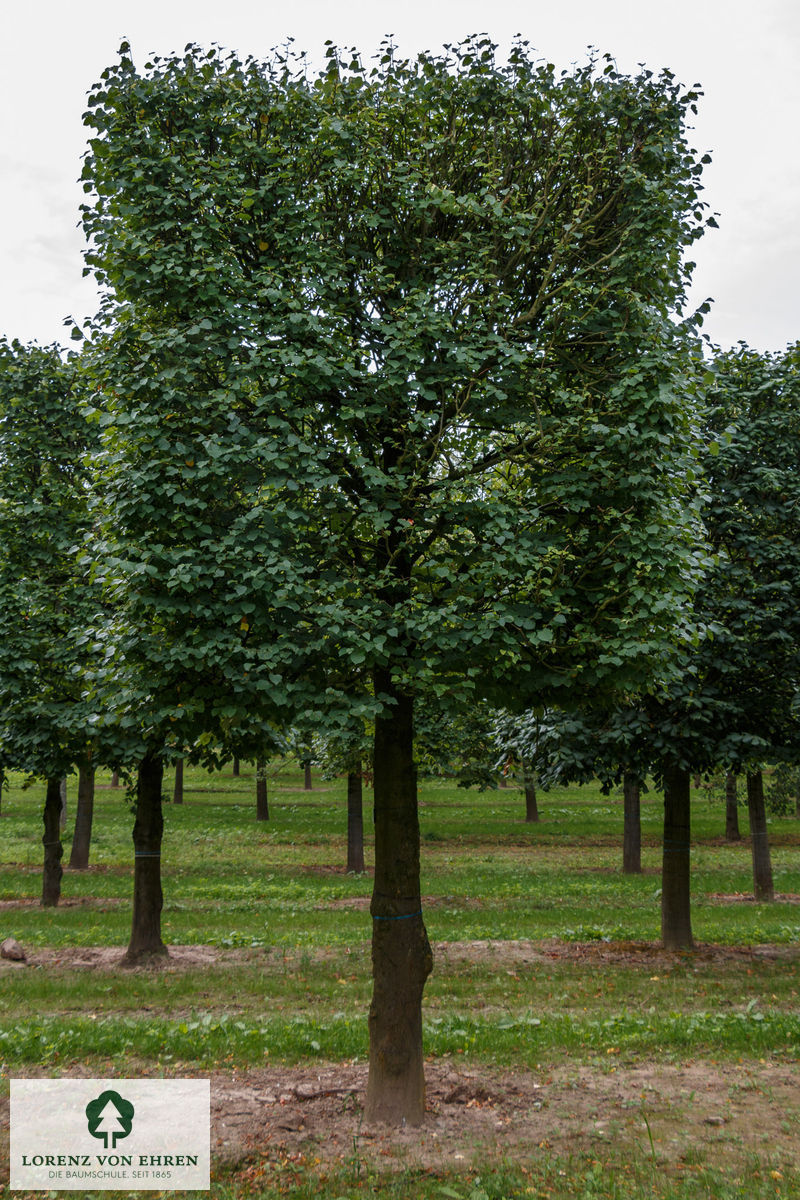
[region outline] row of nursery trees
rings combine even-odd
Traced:
[[[655,777],[665,790],[663,935],[666,946],[689,946],[689,771],[746,771],[798,755],[799,349],[766,356],[740,348],[704,358],[694,317],[684,315],[690,246],[712,222],[699,195],[702,166],[685,135],[700,93],[683,90],[669,73],[622,76],[608,57],[559,74],[519,41],[503,64],[482,38],[406,62],[388,44],[371,66],[330,46],[322,73],[278,52],[264,64],[197,48],[136,67],[126,44],[90,95],[86,124],[93,130],[83,169],[88,265],[104,292],[93,324],[73,333],[81,353],[3,344],[0,353],[0,744],[4,764],[47,779],[44,861],[58,848],[56,782],[81,762],[136,771],[134,910],[129,958],[160,951],[163,764],[181,757],[212,765],[236,754],[256,760],[288,724],[323,730],[346,751],[373,729],[375,847],[368,1120],[420,1123],[424,1110],[421,997],[433,961],[420,901],[414,711],[455,719],[481,701],[535,716],[556,708],[575,726],[573,775]]]

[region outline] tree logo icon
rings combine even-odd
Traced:
[[[103,1139],[105,1149],[114,1149],[118,1139],[127,1137],[131,1131],[135,1107],[113,1090],[106,1090],[88,1104],[85,1111],[88,1122],[88,1129],[92,1136]]]

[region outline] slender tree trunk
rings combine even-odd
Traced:
[[[240,761],[238,757],[234,757],[232,765],[232,775],[235,777],[239,777],[240,773]]]
[[[688,949],[693,946],[690,907],[690,773],[669,763],[664,769],[664,834],[662,880],[662,941],[665,949],[672,950]]]
[[[800,771],[799,771],[796,779],[795,808],[795,815],[800,818]]]
[[[373,993],[369,1016],[370,1057],[365,1112],[367,1122],[384,1122],[394,1125],[419,1125],[424,1118],[425,1094],[422,1043],[422,993],[434,962],[422,914],[420,886],[420,842],[415,768],[413,758],[413,700],[396,689],[389,670],[375,669],[375,693],[393,696],[394,705],[375,721],[374,784],[375,826],[375,873],[371,909],[373,920],[372,945]]]
[[[361,874],[365,871],[364,856],[363,825],[363,780],[360,762],[356,769],[347,774],[347,872]]]
[[[41,905],[51,907],[59,903],[63,870],[61,863],[63,849],[60,834],[60,818],[62,802],[60,778],[51,778],[47,780],[43,820],[44,829],[42,841],[44,852]]]
[[[624,825],[623,846],[623,874],[638,874],[642,872],[641,855],[641,816],[640,785],[638,777],[633,772],[625,772],[623,779]]]
[[[175,763],[175,773],[173,793],[173,804],[183,804],[183,798],[184,766],[183,758],[178,758]]]
[[[162,794],[163,774],[163,761],[157,754],[148,754],[139,765],[137,783],[136,816],[133,831],[134,855],[134,889],[131,939],[122,963],[133,964],[148,956],[168,954],[161,937],[161,915],[163,904],[163,895],[161,881],[161,850],[163,830]]]
[[[304,765],[304,790],[308,791],[312,790],[312,783],[311,764],[307,762]]]
[[[762,771],[747,774],[748,811],[751,841],[754,887],[755,900],[770,902],[774,900],[774,890],[764,797]]]
[[[89,864],[93,816],[95,769],[91,763],[79,765],[77,800],[75,822],[69,865],[71,869],[86,870]]]
[[[737,784],[737,778],[735,774],[730,772],[726,774],[725,783],[726,825],[726,841],[741,841],[741,836],[739,826]]]
[[[66,777],[62,777],[59,784],[60,790],[60,808],[59,825],[62,832],[66,829],[67,821],[67,781]]]
[[[266,769],[267,764],[265,759],[258,759],[256,765],[256,816],[258,821],[269,821],[269,812]]]
[[[526,823],[538,823],[540,819],[538,807],[537,795],[536,790],[535,773],[531,764],[522,762],[523,778],[523,782],[526,806]]]
[[[120,786],[120,778],[118,772],[114,771],[111,777],[111,787],[116,788]]]
[[[0,815],[2,812],[2,808],[3,794],[5,787],[6,778],[5,774],[5,770],[0,766]],[[799,797],[798,803],[800,803],[800,799]]]

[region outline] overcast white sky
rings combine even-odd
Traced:
[[[83,238],[77,223],[82,193],[77,183],[87,132],[82,123],[86,94],[105,66],[114,61],[123,36],[130,41],[135,61],[142,66],[149,54],[182,50],[186,42],[215,43],[259,58],[288,36],[320,62],[326,37],[370,56],[384,35],[391,33],[405,55],[485,31],[505,50],[519,32],[545,57],[561,66],[585,61],[588,45],[613,54],[622,69],[669,67],[685,85],[700,83],[705,93],[692,137],[695,148],[714,155],[705,175],[705,198],[719,215],[720,230],[710,231],[696,249],[694,304],[713,296],[715,303],[704,329],[724,348],[742,339],[760,349],[779,349],[800,338],[800,5],[796,0],[679,0],[656,4],[643,0],[407,0],[401,3],[361,0],[97,0],[28,0],[0,0],[0,278],[0,335],[43,343],[67,340],[64,317],[84,318],[96,309],[93,283],[81,278]]]

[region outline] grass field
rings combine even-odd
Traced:
[[[621,801],[590,786],[541,795],[542,822],[525,825],[523,795],[513,787],[479,795],[436,780],[421,786],[424,908],[437,960],[424,1004],[433,1129],[400,1150],[361,1132],[356,1093],[314,1133],[286,1130],[237,1153],[219,1154],[212,1187],[214,1196],[392,1196],[495,1200],[517,1196],[800,1196],[800,1097],[796,1067],[800,1046],[800,820],[775,818],[770,825],[777,902],[768,906],[746,899],[752,884],[749,843],[724,843],[724,809],[698,792],[694,803],[693,916],[697,953],[671,956],[659,951],[661,801],[655,792],[643,797],[643,875],[621,875]],[[59,908],[39,908],[42,788],[13,777],[0,820],[0,938],[13,934],[30,954],[30,966],[4,969],[0,978],[0,1055],[4,1104],[10,1078],[34,1074],[210,1074],[220,1087],[269,1069],[291,1090],[291,1079],[333,1068],[360,1080],[367,1051],[366,1011],[369,1001],[369,876],[345,875],[345,782],[319,780],[308,794],[296,769],[276,769],[270,781],[271,820],[256,823],[253,772],[244,765],[242,777],[187,769],[183,806],[166,805],[163,938],[174,947],[199,949],[173,953],[169,969],[125,971],[92,947],[124,948],[129,933],[132,862],[130,814],[124,792],[99,777],[91,870],[65,873]],[[492,1117],[492,1140],[447,1153],[423,1151],[441,1122],[442,1139]],[[326,1144],[325,1128],[335,1128],[339,1149]]]

